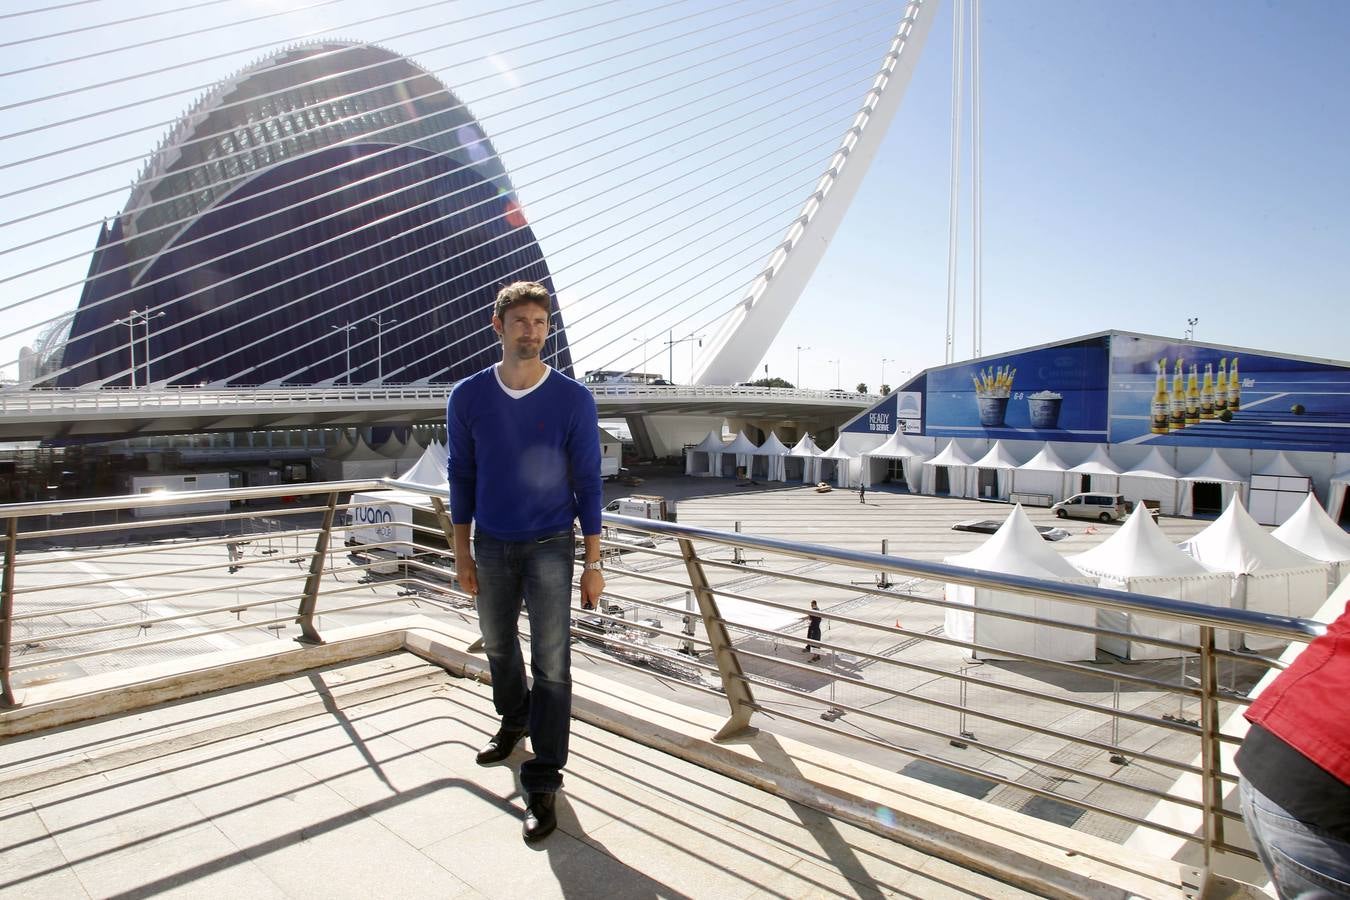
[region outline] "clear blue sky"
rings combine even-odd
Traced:
[[[6,200],[3,219],[105,191],[107,196],[0,231],[0,248],[114,213],[163,127],[208,84],[265,53],[248,47],[335,26],[340,37],[381,40],[435,71],[468,102],[500,149],[555,272],[583,366],[640,364],[645,332],[650,369],[666,368],[665,333],[686,334],[730,303],[792,218],[862,96],[902,5],[883,2],[608,3],[542,0],[505,12],[503,2],[463,0],[414,13],[426,0],[340,1],[315,9],[73,65],[0,77],[0,97],[22,98],[220,52],[224,58],[91,93],[8,111],[0,124],[6,132],[181,88],[183,92],[121,115],[137,134],[8,171],[10,189],[53,177],[61,184]],[[1350,141],[1350,3],[1068,2],[990,3],[983,18],[985,354],[1111,328],[1181,336],[1188,316],[1199,316],[1198,340],[1344,359],[1346,286],[1350,281],[1350,186],[1345,160]],[[877,385],[885,357],[888,381],[941,360],[946,290],[952,3],[943,3],[906,99],[838,235],[772,349],[757,368],[795,381],[798,344],[805,387]],[[314,4],[315,0],[231,0],[199,11],[6,48],[5,70],[105,49],[137,39]],[[8,40],[171,8],[156,2],[99,0],[72,13],[6,20]],[[107,116],[0,142],[0,165],[106,133]],[[31,250],[0,256],[0,277],[92,246],[95,232],[87,228]],[[6,303],[84,276],[86,258],[4,284]],[[969,355],[969,204],[965,204],[958,353]],[[7,323],[33,321],[75,301],[69,290],[6,315]],[[599,51],[585,45],[666,19],[670,26]],[[743,63],[748,67],[684,89],[680,81]],[[124,157],[132,161],[76,179],[69,172]],[[673,354],[677,379],[688,372],[688,344]],[[683,140],[673,144],[656,132],[674,124]],[[0,364],[17,352],[13,340],[0,343]],[[399,16],[360,26],[356,20],[388,12]],[[740,103],[718,118],[724,96]],[[711,150],[685,154],[705,136]]]

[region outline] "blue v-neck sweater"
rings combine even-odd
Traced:
[[[602,498],[597,410],[594,398],[585,386],[555,370],[550,371],[539,385],[521,398],[508,396],[497,380],[494,365],[458,383],[450,394],[447,410],[451,519],[456,525],[475,521],[479,532],[502,540],[523,541],[570,529],[578,517],[585,535],[600,534]]]

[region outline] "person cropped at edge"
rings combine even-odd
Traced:
[[[451,507],[457,574],[462,588],[475,595],[480,628],[492,678],[494,705],[502,720],[498,732],[476,756],[482,766],[505,760],[522,737],[530,735],[534,757],[521,764],[520,778],[526,801],[523,832],[526,841],[540,840],[556,828],[555,804],[568,754],[571,701],[570,654],[570,598],[574,558],[573,521],[579,518],[584,539],[585,565],[580,582],[582,607],[593,608],[604,587],[600,558],[601,485],[597,411],[593,396],[583,385],[544,364],[540,356],[550,329],[551,302],[547,289],[534,282],[516,282],[499,291],[491,323],[502,344],[502,360],[455,385],[447,407]],[[527,684],[517,630],[522,602],[530,619],[532,683]],[[470,522],[475,526],[470,554]]]
[[[1310,643],[1286,670],[1267,686],[1244,714],[1252,725],[1235,759],[1242,776],[1239,786],[1243,815],[1263,863],[1280,898],[1350,898],[1350,611],[1348,607],[1328,628],[1327,633]]]

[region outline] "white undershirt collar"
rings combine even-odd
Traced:
[[[552,371],[551,367],[546,365],[544,375],[533,385],[527,388],[518,390],[508,387],[503,381],[500,374],[500,363],[493,367],[493,372],[497,382],[500,387],[507,395],[513,399],[521,399],[536,389],[545,382]]]

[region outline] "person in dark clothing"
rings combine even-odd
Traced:
[[[821,617],[818,615],[809,615],[807,635],[808,641],[804,647],[802,652],[808,652],[812,650],[812,641],[817,642],[821,640]],[[819,608],[817,602],[813,600],[811,603],[811,610],[818,611]],[[820,659],[819,653],[815,653],[810,658],[813,662]]]
[[[865,504],[865,493],[866,489],[864,485],[860,482],[858,491],[859,495],[859,500],[860,504]]]
[[[1235,759],[1241,774],[1239,789],[1243,815],[1260,858],[1280,898],[1350,898],[1350,716],[1344,707],[1350,691],[1350,611],[1348,607],[1328,628],[1327,632],[1307,646],[1291,665],[1264,689],[1244,714],[1252,725]]]

